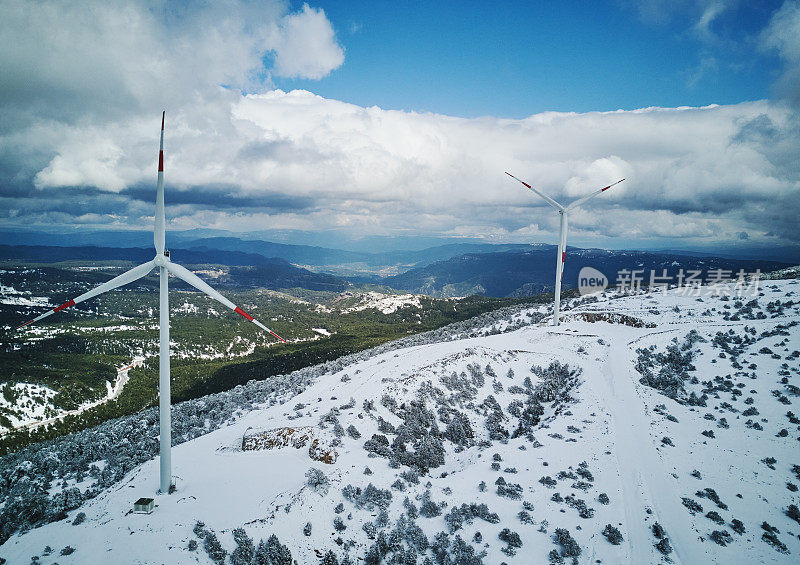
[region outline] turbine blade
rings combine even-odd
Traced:
[[[158,165],[157,189],[157,193],[155,213],[154,240],[154,244],[157,254],[163,254],[165,247],[165,222],[164,199],[163,162],[164,119],[166,111],[162,111],[162,119]]]
[[[146,263],[133,268],[128,271],[69,301],[17,327],[18,329],[41,320],[55,313],[94,297],[139,279],[148,274],[155,266],[154,261],[150,261]]]
[[[590,194],[568,205],[566,209],[569,210],[580,206],[601,193],[618,184],[622,182],[627,179],[623,178]]]
[[[281,341],[285,343],[287,341],[262,324],[206,283],[196,275],[184,267],[176,263],[168,262],[166,266],[169,272],[211,297],[242,316],[262,329],[268,332]]]
[[[506,173],[504,173],[513,178],[522,184],[545,200],[550,205],[557,210],[565,210],[565,208],[551,198],[547,196],[527,183],[514,176],[507,172]]]

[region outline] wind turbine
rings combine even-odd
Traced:
[[[211,287],[186,268],[170,261],[169,251],[165,249],[165,221],[163,167],[164,111],[162,117],[158,170],[154,233],[154,243],[156,254],[153,260],[138,266],[63,304],[17,327],[18,329],[41,320],[55,313],[144,277],[157,267],[159,271],[160,284],[159,323],[160,331],[159,364],[160,476],[160,493],[167,494],[171,485],[171,453],[170,372],[169,319],[168,288],[168,274],[172,274],[218,301],[283,342],[286,341]]]
[[[604,187],[580,199],[565,207],[522,180],[507,172],[506,174],[518,181],[542,198],[551,206],[557,210],[560,216],[560,229],[558,251],[556,267],[554,306],[553,326],[559,326],[559,316],[561,285],[565,260],[566,238],[568,222],[567,215],[568,211],[582,205],[596,196],[614,186],[626,180],[622,179],[610,185]]]

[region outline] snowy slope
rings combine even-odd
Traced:
[[[407,561],[465,563],[534,563],[575,559],[581,563],[793,563],[800,552],[800,524],[784,512],[798,503],[800,422],[795,419],[800,369],[800,283],[787,280],[767,283],[755,304],[714,295],[686,296],[676,292],[616,298],[612,292],[568,310],[561,328],[530,325],[502,334],[504,322],[470,337],[391,350],[319,376],[295,397],[242,412],[229,425],[177,446],[172,453],[177,492],[156,497],[156,510],[148,516],[129,513],[134,499],[154,493],[158,474],[157,458],[140,465],[62,520],[13,536],[0,549],[0,556],[12,563],[27,563],[37,554],[41,563],[212,563],[193,527],[201,520],[229,554],[237,547],[233,532],[240,527],[257,543],[275,534],[298,563],[316,563],[331,549],[340,561],[383,556],[386,563],[405,551]],[[621,532],[622,542],[613,545],[603,533],[609,523]],[[306,478],[310,468],[320,469],[325,478]],[[71,525],[79,511],[86,514],[82,524]],[[58,555],[66,545],[76,550],[68,555]]]

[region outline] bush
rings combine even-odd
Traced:
[[[655,546],[658,551],[664,555],[669,555],[672,551],[671,546],[667,537],[662,538]]]
[[[442,512],[440,506],[432,501],[430,497],[430,490],[426,490],[422,496],[419,512],[420,515],[426,518],[431,518],[439,516]]]
[[[232,533],[234,540],[237,545],[231,555],[231,561],[232,565],[251,565],[254,558],[256,549],[253,541],[243,528],[235,528]]]
[[[556,528],[553,538],[555,542],[561,546],[561,556],[568,557],[578,557],[581,553],[581,549],[577,542],[573,539],[568,530],[561,528]]]
[[[209,557],[214,563],[221,564],[225,562],[227,555],[227,551],[223,548],[216,535],[213,531],[208,531],[204,537],[204,548]]]
[[[719,545],[725,546],[732,541],[731,535],[726,531],[714,530],[709,536],[710,539]]]
[[[800,524],[800,511],[797,505],[791,503],[785,511],[786,516],[787,516]]]
[[[72,523],[72,525],[79,525],[83,523],[85,521],[86,515],[84,512],[79,512],[75,517]]]
[[[310,468],[305,475],[307,479],[307,485],[311,487],[316,492],[322,495],[327,494],[329,487],[329,480],[325,474],[321,470],[314,468]]]
[[[448,514],[445,515],[444,519],[448,526],[450,533],[454,533],[462,527],[464,523],[471,524],[476,517],[493,524],[499,523],[500,519],[496,513],[490,512],[486,504],[480,504],[472,503],[468,505],[463,503],[460,507],[453,507]]]
[[[367,487],[362,491],[359,487],[352,487],[352,485],[348,485],[341,491],[344,497],[355,505],[359,509],[373,510],[376,508],[384,509],[388,507],[392,499],[392,493],[388,490],[379,489],[370,482]]]
[[[684,505],[689,511],[693,516],[697,512],[703,512],[703,506],[691,499],[686,497],[682,497],[682,501]]]
[[[377,529],[374,523],[370,522],[365,522],[362,527],[363,531],[367,534],[367,539],[374,539],[377,535]]]
[[[514,483],[506,483],[503,477],[499,477],[495,483],[497,486],[497,494],[514,500],[518,500],[522,498],[523,489],[521,485]]]
[[[519,535],[507,528],[503,528],[498,535],[500,540],[506,542],[510,546],[516,548],[522,547],[522,542]]]
[[[620,531],[615,527],[608,523],[602,532],[602,533],[612,545],[619,545],[623,541],[623,537]]]
[[[321,560],[320,565],[339,565],[338,559],[331,549],[324,556]]]
[[[265,543],[261,541],[256,551],[255,562],[258,565],[292,565],[292,559],[290,550],[284,545],[280,543],[277,537],[273,533]]]

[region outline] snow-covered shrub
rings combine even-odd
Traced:
[[[488,395],[479,408],[487,412],[485,426],[489,433],[489,439],[495,441],[508,439],[510,435],[507,429],[502,425],[507,419],[503,412],[502,408],[493,395]]]
[[[280,543],[276,535],[272,534],[265,543],[262,539],[257,547],[254,562],[257,565],[293,565],[291,553],[288,547]]]
[[[474,434],[473,429],[469,420],[463,413],[456,411],[453,415],[444,432],[444,437],[456,445],[466,446],[471,445],[474,438]]]
[[[686,497],[682,497],[682,502],[685,507],[689,510],[690,514],[694,515],[695,513],[700,512],[702,513],[703,511],[702,505],[691,499]]]
[[[471,524],[476,517],[493,524],[499,523],[500,519],[496,513],[490,512],[486,504],[480,504],[472,503],[470,504],[463,504],[459,507],[454,507],[443,517],[451,533],[453,533],[461,528],[464,523]]]
[[[204,537],[204,549],[213,562],[221,565],[225,562],[227,555],[227,551],[223,548],[216,535],[213,531],[208,531]]]
[[[374,539],[377,535],[377,528],[374,523],[370,522],[365,522],[362,527],[363,530],[366,534],[368,539]]]
[[[515,550],[523,545],[520,537],[518,533],[512,531],[508,528],[504,528],[499,532],[498,536],[500,540],[505,542],[507,546],[501,550],[508,555],[512,556],[516,553]]]
[[[422,516],[426,518],[432,518],[438,516],[442,513],[440,505],[432,501],[430,490],[426,490],[421,497],[419,513]]]
[[[353,439],[359,439],[361,436],[361,434],[356,427],[352,424],[350,424],[347,429],[347,434]]]
[[[612,545],[619,545],[623,541],[623,537],[620,531],[615,527],[608,523],[603,530],[602,533]]]
[[[727,531],[721,530],[714,530],[709,536],[710,539],[719,545],[725,546],[732,541],[732,537]]]
[[[560,545],[560,553],[562,557],[578,557],[581,553],[581,548],[577,542],[572,537],[567,529],[561,528],[557,528],[554,533],[553,539],[556,544]]]
[[[332,550],[328,550],[321,560],[320,565],[340,565],[335,553]]]
[[[380,489],[369,483],[367,487],[363,490],[359,487],[354,487],[350,485],[345,486],[342,491],[344,498],[352,503],[359,509],[373,510],[376,508],[384,509],[388,507],[392,499],[392,493],[388,490]]]
[[[521,485],[514,483],[506,483],[505,479],[501,476],[494,482],[497,487],[497,495],[509,498],[513,500],[521,500],[523,489]]]
[[[232,533],[234,540],[237,545],[231,555],[231,561],[232,565],[251,565],[252,562],[255,555],[255,546],[253,541],[243,528],[235,528]]]
[[[305,475],[307,479],[307,485],[320,494],[323,495],[327,494],[330,483],[326,475],[320,470],[316,468],[310,468]]]
[[[526,525],[533,524],[534,522],[530,514],[526,510],[522,510],[517,514],[517,518],[519,519],[521,523],[526,524]]]

